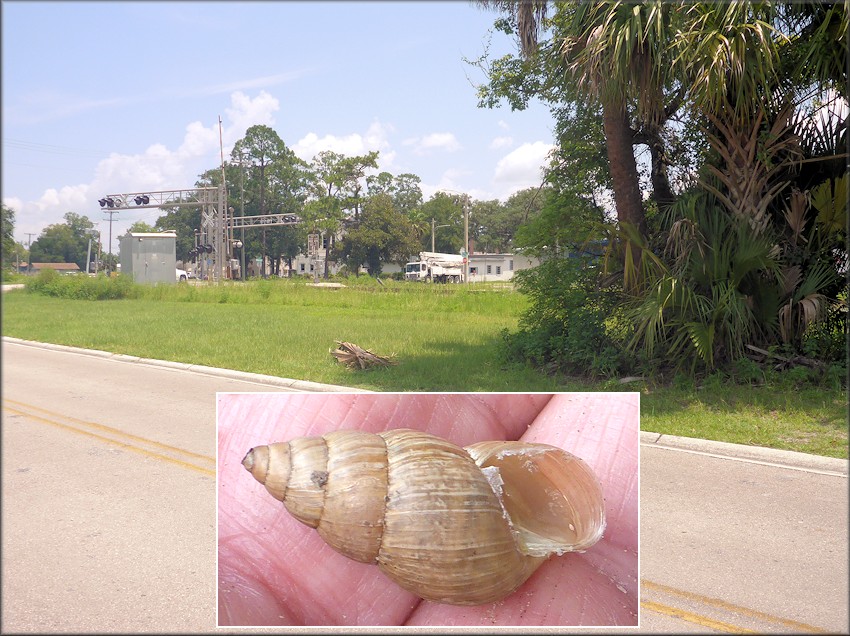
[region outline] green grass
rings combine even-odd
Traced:
[[[345,281],[346,289],[315,288],[302,281],[258,281],[246,284],[200,285],[171,285],[142,288],[140,298],[102,301],[78,300],[45,296],[23,290],[3,294],[3,335],[158,359],[171,360],[382,391],[522,391],[641,390],[641,429],[661,433],[780,448],[843,458],[848,458],[846,390],[842,386],[818,387],[779,376],[765,386],[738,385],[713,377],[699,386],[682,383],[659,387],[650,382],[622,385],[612,381],[594,383],[544,375],[529,367],[500,361],[500,330],[515,328],[528,299],[509,288],[494,286],[443,286],[386,281],[383,287],[370,278]],[[383,355],[395,354],[398,365],[364,371],[346,369],[329,354],[337,340],[352,342]]]
[[[518,315],[526,305],[525,297],[511,290],[474,291],[455,286],[417,285],[387,281],[384,288],[376,284],[336,289],[311,287],[302,282],[261,281],[246,285],[171,285],[145,289],[142,298],[98,302],[49,297],[25,292],[9,292],[4,298],[3,334],[23,338],[174,361],[187,362],[368,389],[388,391],[559,391],[566,385],[521,365],[503,365],[499,359],[499,331],[515,327]],[[349,341],[382,355],[394,354],[398,365],[364,371],[350,371],[329,354],[337,341]]]
[[[726,383],[711,388],[693,389],[678,389],[670,387],[643,391],[641,398],[641,429],[666,434],[790,450],[833,457],[848,458],[847,392],[839,389],[831,390],[815,387],[771,386],[742,386]]]

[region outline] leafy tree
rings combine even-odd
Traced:
[[[620,279],[628,292],[620,304],[632,307],[633,351],[677,362],[698,361],[707,369],[744,355],[746,343],[781,343],[799,350],[812,327],[830,316],[841,289],[839,271],[847,259],[844,205],[835,203],[846,196],[846,116],[835,96],[846,97],[847,3],[695,3],[649,0],[642,2],[484,2],[503,11],[496,28],[519,38],[523,55],[503,57],[487,66],[490,82],[478,91],[484,107],[506,99],[513,108],[524,108],[531,98],[541,98],[553,110],[560,147],[546,180],[555,189],[538,218],[518,232],[518,241],[543,253],[575,236],[609,236],[629,246],[619,253]],[[604,218],[604,189],[612,187],[619,229],[615,232],[595,229]],[[545,295],[563,293],[543,275],[534,301],[542,307],[558,301]],[[641,146],[649,150],[648,188],[632,166]],[[636,204],[641,186],[651,191],[651,200]],[[606,151],[601,163],[595,151],[603,138]],[[548,39],[540,40],[541,26],[548,30]]]
[[[313,159],[312,166],[314,177],[314,192],[317,199],[334,199],[334,205],[328,206],[328,210],[336,210],[337,215],[342,214],[351,214],[356,221],[359,216],[361,194],[366,168],[377,168],[378,151],[373,151],[361,156],[348,157],[332,151],[322,151]],[[379,181],[386,181],[386,177],[379,177]]]
[[[504,204],[497,200],[489,201],[477,201],[473,203],[470,213],[470,223],[474,225],[474,233],[471,229],[476,241],[476,250],[493,253],[507,252],[515,248],[515,236],[519,228],[537,218],[546,198],[546,193],[539,188],[531,188],[512,194]]]
[[[443,192],[436,192],[421,208],[421,218],[428,221],[427,232],[421,235],[421,249],[425,251],[431,251],[431,229],[433,220],[435,251],[443,253],[459,253],[463,245],[464,226],[463,211],[463,201],[455,195]],[[446,227],[435,227],[442,225]]]
[[[152,233],[157,231],[154,227],[143,221],[136,221],[128,228],[128,232],[133,233]]]
[[[309,196],[313,176],[307,163],[296,156],[289,148],[285,147],[270,167],[269,186],[275,206],[273,212],[302,216],[306,200]],[[274,276],[279,274],[279,255],[288,261],[290,275],[292,267],[292,259],[296,257],[306,243],[306,229],[301,225],[269,228],[269,252],[275,255],[272,265]]]
[[[292,186],[297,190],[299,186],[286,179],[303,164],[285,144],[273,129],[264,125],[254,125],[247,130],[245,136],[235,144],[230,157],[236,162],[240,157],[248,161],[249,178],[245,180],[246,206],[246,214],[262,215],[277,212],[282,206],[293,207],[286,197],[292,192],[288,189]],[[261,253],[264,268],[269,246],[268,235],[274,230],[263,228],[261,232]],[[277,269],[277,259],[272,257],[272,266]],[[248,245],[242,249],[251,249]],[[268,275],[263,269],[263,276]]]
[[[360,193],[362,189],[366,168],[377,168],[378,151],[373,151],[361,156],[349,157],[330,151],[321,151],[313,160],[310,165],[313,174],[312,191],[313,196],[304,207],[304,215],[310,230],[319,231],[325,234],[329,249],[333,249],[336,234],[340,231],[345,221],[353,221],[355,225],[359,220],[361,201]],[[329,264],[326,259],[324,276],[327,277]]]
[[[382,262],[393,262],[403,265],[418,248],[413,227],[405,215],[396,209],[390,195],[385,192],[365,198],[360,222],[350,230],[338,245],[337,250],[340,257],[352,271],[356,271],[364,263],[372,276],[378,276],[382,270]]]
[[[420,185],[421,179],[416,175],[409,173],[405,173],[395,176],[388,172],[384,171],[376,175],[366,176],[367,191],[370,196],[382,193],[386,193],[392,197],[394,206],[402,213],[408,214],[422,205],[423,197]]]
[[[32,262],[76,263],[81,270],[85,271],[88,242],[90,236],[89,231],[94,229],[94,225],[87,217],[71,212],[64,214],[65,223],[49,225],[32,245],[30,250]]]
[[[200,230],[201,224],[201,208],[176,205],[166,210],[164,214],[157,218],[155,227],[161,230],[172,230],[177,234],[176,245],[176,255],[177,259],[185,262],[189,260],[189,252],[195,245],[195,232]]]
[[[0,232],[2,232],[2,242],[3,264],[8,265],[14,262],[15,246],[14,236],[15,214],[15,210],[3,204],[0,208]]]
[[[595,101],[601,108],[604,135],[615,202],[619,223],[632,225],[642,234],[646,233],[645,218],[634,151],[637,132],[631,121],[637,117],[644,125],[644,134],[654,142],[658,142],[658,133],[680,102],[676,97],[666,100],[663,89],[670,80],[663,55],[669,35],[670,14],[662,0],[637,4],[576,2],[557,4],[556,16],[546,24],[554,29],[553,42],[543,47],[544,66],[548,69],[557,68],[568,84],[558,83],[557,90],[566,89],[574,101]],[[504,2],[481,2],[508,12],[509,20],[503,23],[503,30],[516,31],[523,55],[529,58],[539,52],[538,34],[546,15],[547,2],[514,3]],[[658,191],[659,196],[670,198],[669,185],[663,183],[666,172],[658,170]],[[552,92],[552,84],[546,80],[533,84],[533,90]],[[660,162],[663,151],[659,143],[650,143]]]

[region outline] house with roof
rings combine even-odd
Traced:
[[[34,274],[44,270],[53,270],[60,274],[69,274],[80,273],[81,271],[76,263],[39,263],[33,262],[29,270],[29,273]]]

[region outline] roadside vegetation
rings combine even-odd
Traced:
[[[848,457],[846,383],[843,367],[837,365],[825,374],[801,365],[783,370],[774,364],[751,360],[734,371],[716,371],[696,377],[682,372],[662,381],[649,377],[627,378],[617,375],[571,375],[563,369],[543,369],[511,360],[503,336],[514,331],[530,305],[528,297],[504,285],[437,285],[378,280],[365,276],[340,279],[345,288],[312,287],[307,280],[258,280],[244,283],[141,286],[116,278],[54,275],[46,272],[29,281],[26,290],[7,292],[3,298],[3,335],[26,339],[341,385],[383,391],[639,391],[641,395],[641,428],[655,432],[795,450],[837,457]],[[329,354],[338,340],[352,342],[381,355],[395,354],[396,365],[362,371],[347,369]],[[100,303],[87,289],[115,288]]]

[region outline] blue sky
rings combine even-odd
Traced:
[[[2,198],[16,213],[15,238],[26,243],[26,233],[39,233],[70,210],[89,217],[107,237],[108,223],[96,200],[109,193],[190,188],[202,171],[220,165],[219,116],[222,120],[225,157],[250,125],[269,125],[305,161],[327,148],[350,156],[379,150],[379,168],[395,174],[410,172],[420,176],[426,200],[439,189],[467,192],[475,199],[501,199],[540,182],[540,171],[553,142],[553,122],[546,108],[538,104],[520,113],[505,106],[492,110],[478,108],[474,84],[485,81],[482,72],[462,60],[478,58],[488,46],[493,56],[515,51],[515,44],[501,33],[489,35],[497,14],[467,2],[41,2],[3,1],[2,6]],[[113,251],[117,251],[117,237],[134,221],[156,222],[158,209],[120,212],[113,223]]]

